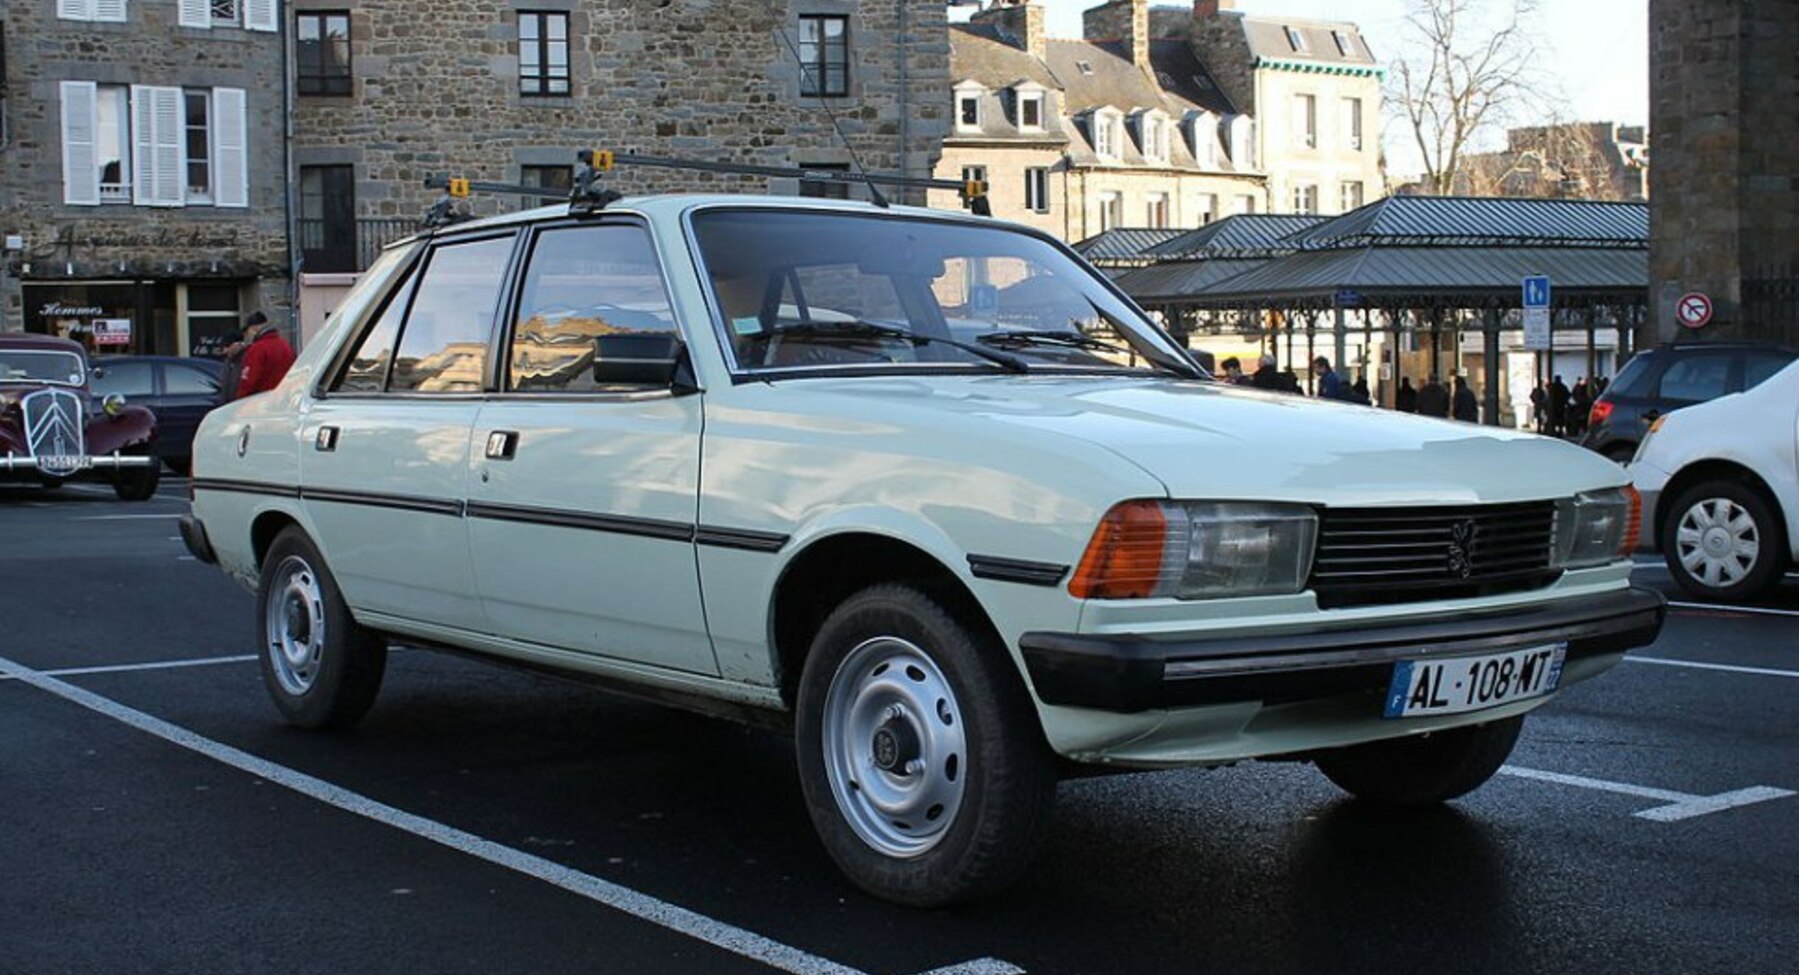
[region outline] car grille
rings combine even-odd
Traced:
[[[1553,581],[1561,574],[1551,565],[1555,509],[1552,501],[1456,507],[1323,509],[1320,516],[1320,538],[1310,583],[1322,608],[1334,608],[1472,597],[1539,588]]]

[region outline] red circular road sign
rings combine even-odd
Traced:
[[[1680,297],[1676,306],[1676,316],[1680,325],[1689,329],[1699,329],[1711,321],[1713,313],[1713,303],[1704,293],[1690,292]]]

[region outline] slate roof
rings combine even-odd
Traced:
[[[1325,22],[1232,14],[1227,12],[1225,16],[1238,16],[1252,56],[1258,60],[1307,63],[1316,65],[1375,69],[1379,67],[1358,27],[1347,22]],[[1289,27],[1300,35],[1305,49],[1295,49],[1287,34]],[[1348,42],[1348,53],[1339,48],[1335,35],[1341,33]]]
[[[1115,283],[1141,305],[1160,305],[1189,302],[1206,290],[1230,279],[1263,266],[1269,259],[1226,259],[1172,261],[1129,270],[1112,277]]]
[[[1230,256],[1265,256],[1292,252],[1297,246],[1284,240],[1288,235],[1314,227],[1329,219],[1321,216],[1301,214],[1236,214],[1216,221],[1149,248],[1144,255],[1161,259],[1173,259]]]
[[[1439,304],[1447,297],[1496,301],[1504,308],[1521,305],[1521,279],[1528,275],[1551,274],[1558,302],[1565,297],[1606,297],[1640,303],[1647,299],[1648,250],[1581,247],[1463,247],[1393,246],[1300,252],[1271,261],[1255,269],[1207,287],[1202,294],[1188,296],[1198,304],[1231,307],[1282,300],[1291,303],[1327,303],[1340,290],[1356,291],[1366,299],[1412,299],[1427,304]]]
[[[1186,232],[1176,228],[1114,228],[1072,244],[1072,248],[1091,263],[1144,262],[1155,259],[1147,252],[1153,247]]]
[[[1649,212],[1647,204],[1548,199],[1391,196],[1293,234],[1288,240],[1301,249],[1335,248],[1404,244],[1432,244],[1456,246],[1559,246],[1621,248],[1647,248]]]

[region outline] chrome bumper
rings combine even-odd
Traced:
[[[161,463],[155,456],[125,455],[115,454],[82,457],[75,470],[66,475],[54,476],[74,476],[84,471],[97,469],[106,470],[149,468]],[[0,471],[36,471],[40,469],[38,457],[9,454],[0,458]]]

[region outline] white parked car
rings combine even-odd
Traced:
[[[1664,415],[1654,422],[1628,470],[1644,504],[1644,543],[1650,550],[1660,549],[1677,584],[1696,597],[1726,601],[1755,598],[1778,586],[1788,568],[1799,561],[1799,363],[1794,363],[1754,388]]]
[[[1128,769],[1214,765],[1261,757],[1310,759],[1346,790],[1373,801],[1429,804],[1467,793],[1500,768],[1528,712],[1657,635],[1664,601],[1628,583],[1637,507],[1618,465],[1550,439],[1215,384],[1109,282],[1045,234],[975,216],[812,200],[689,196],[628,199],[589,215],[553,208],[454,226],[389,248],[276,390],[212,412],[196,439],[189,547],[258,592],[264,681],[286,720],[309,728],[353,723],[374,701],[389,639],[506,657],[699,709],[791,720],[810,815],[831,856],[863,888],[903,903],[941,905],[991,892],[1019,873],[1042,838],[1062,760]]]

